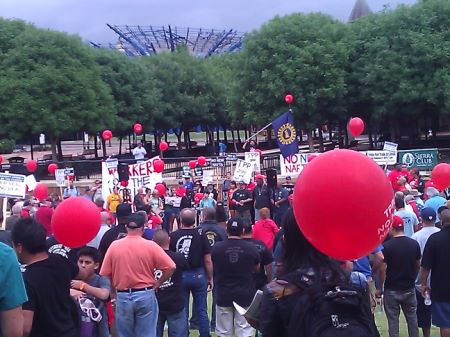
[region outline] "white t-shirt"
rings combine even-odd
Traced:
[[[144,147],[135,147],[132,152],[136,160],[139,160],[144,159],[144,158],[147,153]]]
[[[432,226],[434,227],[424,227],[420,230],[413,234],[412,239],[416,240],[418,243],[420,247],[421,253],[423,256],[424,249],[427,241],[430,236],[435,233],[440,231],[440,229],[436,227]],[[419,292],[421,289],[421,273],[419,272],[415,283],[416,288]],[[427,282],[429,287],[430,285],[430,277],[429,277]]]

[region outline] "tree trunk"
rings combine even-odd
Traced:
[[[224,140],[226,144],[228,143],[227,128],[225,127],[223,128]]]
[[[324,146],[323,135],[322,126],[319,126],[318,130],[319,140],[319,152],[324,152]]]
[[[102,137],[101,143],[102,141],[102,148],[103,154],[103,158],[106,158],[107,155],[106,150],[106,142]]]
[[[309,150],[311,153],[314,152],[314,144],[313,135],[313,131],[308,129],[307,131],[308,139]]]
[[[58,157],[59,161],[63,161],[63,154],[61,140],[59,140],[57,141]]]
[[[34,160],[34,156],[33,145],[33,141],[31,141],[31,142],[30,146],[31,145],[30,149],[31,159]]]
[[[128,134],[128,139],[129,147],[129,151],[131,151],[131,144],[132,146],[131,141],[131,136],[132,135]],[[156,134],[155,135],[156,137]]]
[[[119,139],[119,157],[122,153],[122,138],[124,137],[120,136]]]
[[[240,130],[238,127],[237,132],[238,143],[242,143],[240,135]]]
[[[179,151],[182,147],[181,134],[181,130],[179,134],[175,133],[175,134],[177,138],[177,147]]]
[[[55,138],[51,138],[50,141],[51,145],[52,159],[55,163],[58,160],[57,155],[57,140]]]
[[[231,128],[231,132],[232,140],[235,152],[238,152],[237,147],[236,141],[235,138],[234,130],[235,129]]]
[[[95,159],[98,159],[98,147],[97,134],[95,134],[94,137],[94,144],[95,154],[94,152]]]

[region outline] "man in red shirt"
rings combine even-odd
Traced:
[[[403,175],[404,177],[404,172],[402,172],[402,167],[400,164],[396,164],[393,170],[389,173],[388,178],[391,183],[392,186],[395,192],[400,190],[400,186],[398,183],[399,177],[400,179]]]

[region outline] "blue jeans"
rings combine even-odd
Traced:
[[[207,310],[207,277],[203,268],[196,268],[183,272],[182,277],[185,304],[186,314],[186,321],[188,320],[189,314],[189,296],[192,291],[193,302],[198,318],[200,337],[210,337],[209,324],[209,320]]]
[[[217,298],[216,291],[216,286],[215,283],[212,292],[212,298],[211,315],[211,319],[210,323],[211,331],[215,330],[216,324],[216,296]],[[195,307],[193,307],[193,310],[190,321],[191,324],[198,327],[198,318]]]
[[[188,326],[188,322],[187,322],[185,309],[183,308],[180,312],[176,313],[169,313],[161,311],[159,312],[157,325],[156,332],[156,337],[163,337],[164,329],[165,322],[167,321],[168,325],[168,337],[186,337],[189,335]]]
[[[118,292],[116,302],[116,325],[119,337],[156,337],[156,328],[158,317],[158,306],[154,291],[150,289],[149,290],[127,293],[129,292]]]

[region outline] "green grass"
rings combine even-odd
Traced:
[[[376,323],[381,336],[384,337],[388,337],[387,319],[385,313],[377,311],[375,314]],[[400,337],[408,337],[406,322],[402,313],[401,312],[399,321],[400,325]],[[432,337],[439,336],[439,329],[435,327],[432,327],[431,334]],[[195,337],[199,336],[198,331],[194,330],[190,330],[190,337]],[[208,310],[210,316],[211,296],[209,293],[208,300]],[[215,337],[218,336],[214,333],[212,333],[211,336]],[[419,335],[422,336],[420,328]],[[167,334],[164,335],[167,336]]]

